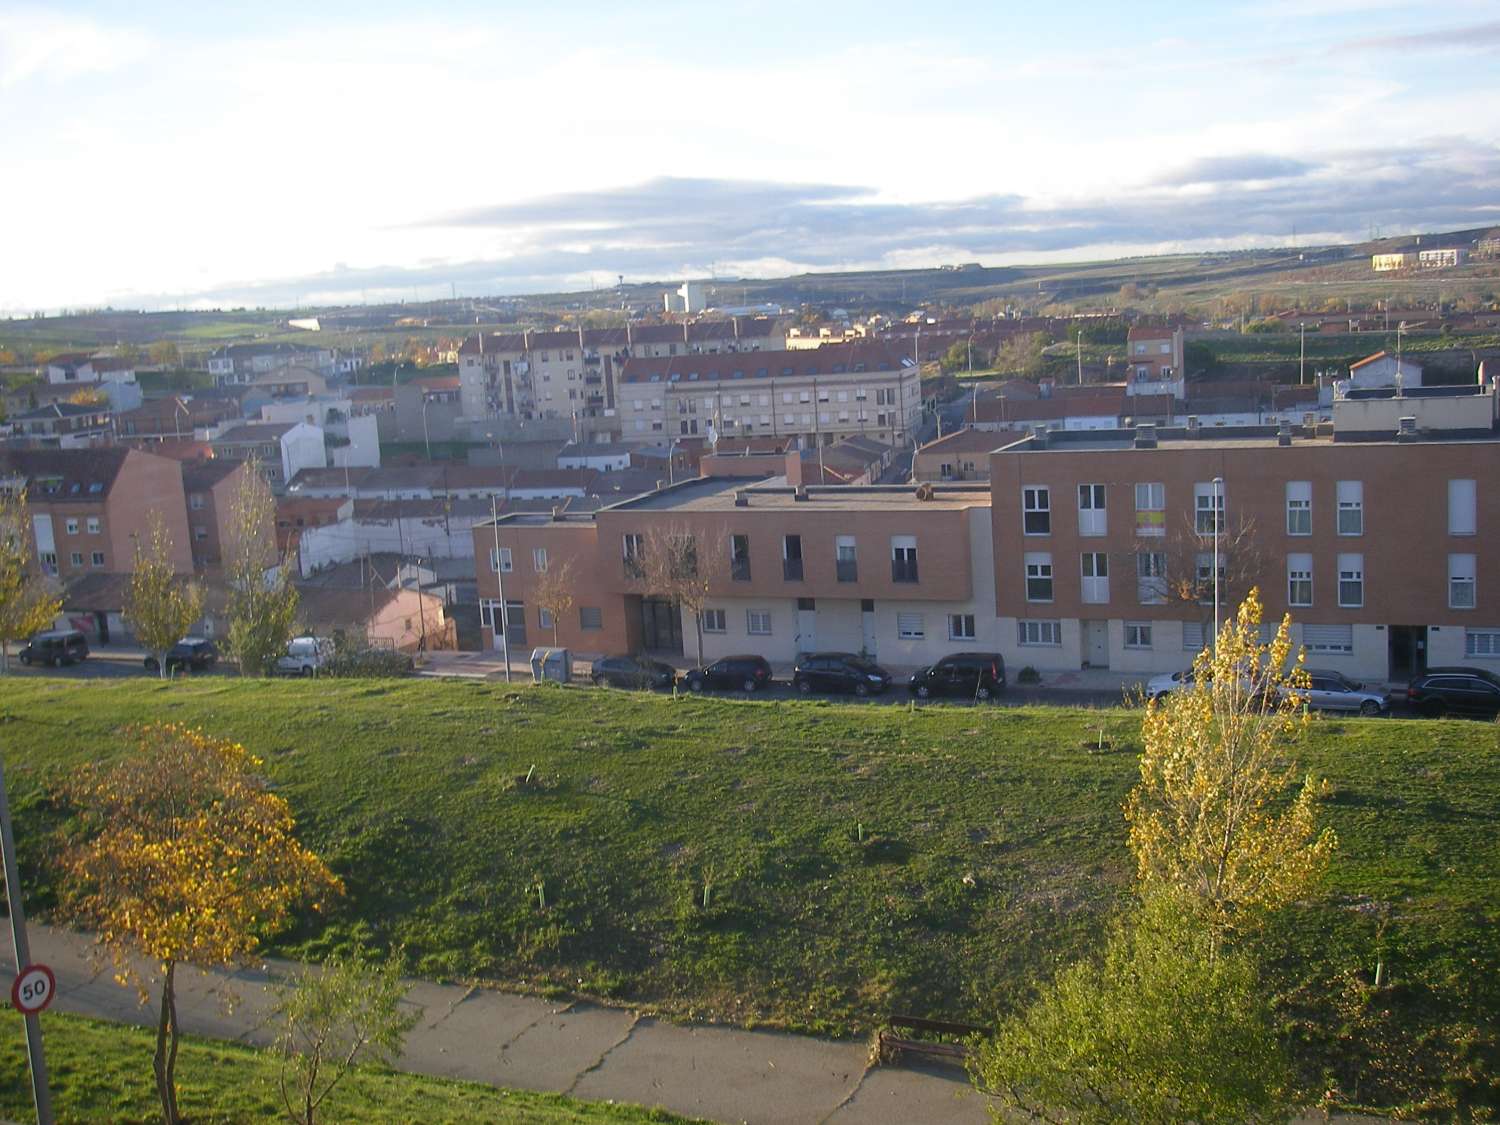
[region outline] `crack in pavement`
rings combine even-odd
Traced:
[[[633,1036],[642,1019],[639,1012],[631,1012],[631,1021],[623,1035],[603,1052],[592,1064],[581,1071],[576,1075],[573,1081],[563,1093],[567,1095],[571,1095],[583,1078],[602,1067],[610,1054],[623,1045]]]
[[[504,1053],[528,1032],[541,1024],[544,1020],[567,1013],[576,1007],[577,1001],[571,1000],[561,1007],[545,1011],[534,1020],[520,1029],[513,1035],[499,1045],[497,1053],[500,1057],[500,1061],[508,1065],[508,1060],[504,1058]]]
[[[852,1102],[862,1087],[864,1082],[874,1068],[873,1064],[867,1061],[856,1083],[849,1089],[841,1100],[823,1117],[819,1121],[819,1125],[825,1125],[829,1121],[845,1107]]]
[[[479,986],[472,984],[467,987],[464,993],[451,1002],[446,1011],[435,1020],[426,1025],[428,1030],[434,1029],[442,1022],[452,1015],[458,1006],[480,991]]]

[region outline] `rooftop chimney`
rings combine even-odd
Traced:
[[[1292,443],[1292,430],[1291,423],[1287,421],[1281,421],[1278,426],[1277,438],[1279,446],[1290,446]]]
[[[735,490],[733,495],[734,497],[734,505],[737,507],[748,507],[750,503],[750,499],[747,490]]]
[[[1197,434],[1199,430],[1199,419],[1197,415],[1188,415],[1186,421],[1186,429],[1189,434]]]
[[[809,499],[807,486],[803,485],[798,485],[794,492],[794,500],[798,502],[804,502]]]
[[[1134,447],[1138,449],[1152,449],[1157,448],[1157,438],[1156,425],[1152,423],[1139,423],[1135,428]]]
[[[1418,440],[1417,420],[1415,416],[1401,416],[1398,420],[1398,429],[1395,437],[1398,442],[1409,442]]]

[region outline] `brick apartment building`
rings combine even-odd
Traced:
[[[183,488],[186,498],[194,570],[217,569],[222,563],[223,548],[230,532],[229,521],[234,497],[243,486],[250,469],[246,462],[212,459],[183,462],[181,466]]]
[[[546,568],[571,561],[576,604],[558,630],[561,643],[585,653],[655,649],[696,655],[693,623],[634,578],[630,560],[663,530],[719,543],[726,558],[704,620],[706,658],[745,650],[783,661],[814,648],[865,651],[892,665],[915,664],[967,647],[1001,651],[1010,663],[1052,672],[1091,667],[1146,674],[1183,667],[1211,633],[1214,526],[1219,525],[1226,604],[1252,582],[1260,587],[1269,619],[1290,611],[1310,661],[1363,679],[1400,681],[1426,665],[1500,661],[1500,595],[1484,584],[1497,565],[1500,494],[1482,486],[1500,466],[1492,387],[1351,390],[1334,404],[1334,423],[1303,427],[1156,428],[1041,432],[989,452],[990,484],[802,489],[714,476],[679,484],[588,514],[515,514],[473,529],[487,645],[497,601],[494,549],[497,534],[513,646],[551,640],[551,627],[535,604],[535,585]]]

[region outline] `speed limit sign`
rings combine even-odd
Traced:
[[[28,966],[17,975],[11,989],[12,1006],[24,1014],[30,1015],[40,1012],[50,1004],[56,991],[55,976],[50,968],[42,964],[33,964]]]

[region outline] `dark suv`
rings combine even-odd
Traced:
[[[591,667],[591,678],[596,685],[638,689],[651,688],[670,688],[675,681],[676,673],[673,667],[662,662],[632,655],[604,656],[594,661]]]
[[[36,664],[53,667],[81,662],[89,656],[89,648],[84,634],[76,630],[58,630],[36,634],[19,650],[18,657],[24,665]]]
[[[1006,682],[1003,658],[999,653],[963,653],[944,656],[936,664],[920,669],[911,676],[908,690],[919,699],[942,695],[981,700],[986,700],[1004,690]]]
[[[212,641],[202,637],[188,637],[182,639],[170,648],[165,655],[166,672],[185,671],[194,672],[210,669],[216,665],[218,657],[217,649]],[[160,670],[155,654],[148,654],[144,659],[144,667],[153,672]]]
[[[684,683],[688,690],[698,692],[709,690],[742,690],[748,693],[763,690],[772,683],[772,670],[768,661],[764,657],[753,655],[727,656],[708,665],[690,670],[684,675]]]
[[[1500,678],[1488,670],[1460,667],[1432,668],[1410,681],[1405,694],[1407,705],[1424,716],[1433,718],[1454,715],[1494,718],[1500,715]]]
[[[861,696],[884,693],[891,683],[891,674],[873,662],[854,653],[809,653],[795,666],[792,683],[799,693],[808,694],[815,691],[851,693]]]

